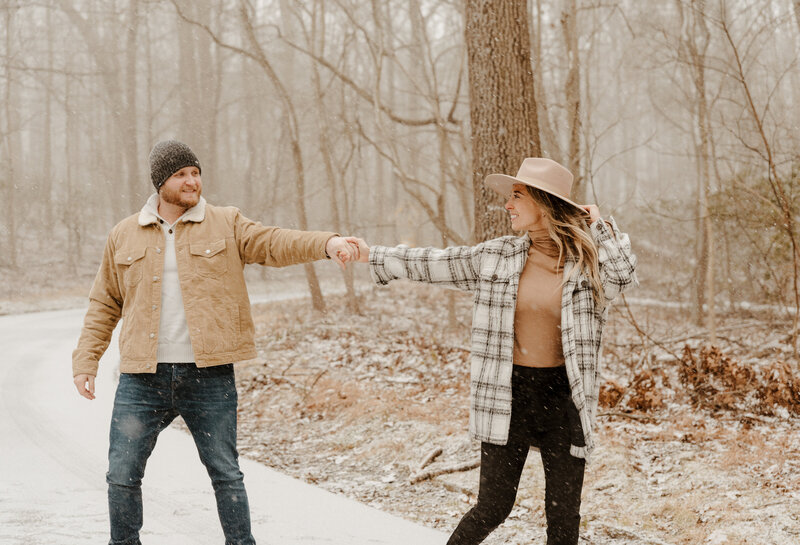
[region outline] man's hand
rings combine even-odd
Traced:
[[[90,400],[95,399],[95,376],[87,374],[79,374],[74,377],[74,383],[80,395]]]
[[[344,270],[347,262],[359,260],[358,247],[355,237],[340,237],[336,236],[329,239],[326,245],[326,254]]]
[[[589,224],[593,223],[600,218],[600,214],[598,206],[594,204],[590,204],[588,205],[582,205],[582,208],[587,211],[590,217]]]

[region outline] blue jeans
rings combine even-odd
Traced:
[[[155,374],[121,374],[115,398],[110,431],[109,468],[107,475],[111,536],[110,545],[140,545],[139,532],[143,523],[141,484],[147,461],[154,448],[159,433],[180,415],[191,432],[201,460],[208,472],[214,489],[219,517],[227,545],[253,545],[255,541],[251,533],[249,505],[239,465],[236,446],[237,402],[233,364],[198,369],[193,363],[169,364],[159,363]]]

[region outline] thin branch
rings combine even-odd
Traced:
[[[395,113],[388,107],[384,104],[377,104],[373,94],[361,87],[351,78],[339,70],[325,59],[290,41],[282,36],[279,29],[277,29],[279,37],[284,44],[304,54],[330,71],[344,83],[354,90],[357,95],[378,109],[393,121],[402,125],[411,126],[439,125],[441,120],[434,117],[419,119],[412,119],[403,117]],[[462,123],[458,120],[447,119],[446,121],[457,125]]]
[[[428,470],[412,475],[409,479],[410,484],[415,484],[424,480],[427,480],[440,475],[471,470],[480,466],[480,458],[474,460]]]

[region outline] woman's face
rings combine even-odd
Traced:
[[[516,231],[531,231],[541,229],[546,227],[545,221],[541,207],[536,202],[523,184],[514,184],[512,193],[505,205],[505,209],[509,212],[511,220],[512,229]]]

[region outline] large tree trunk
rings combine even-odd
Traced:
[[[540,146],[532,67],[527,4],[526,0],[467,0],[465,15],[465,38],[468,54],[469,90],[473,158],[473,181],[475,192],[475,239],[479,241],[507,234],[511,228],[503,206],[504,199],[482,185],[485,175],[495,172],[515,175],[525,157],[540,156]]]

